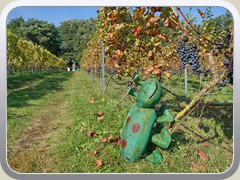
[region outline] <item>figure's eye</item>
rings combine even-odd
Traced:
[[[151,82],[148,83],[151,84]]]
[[[144,94],[146,94],[146,91],[144,91]]]

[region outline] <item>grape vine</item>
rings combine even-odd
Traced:
[[[37,45],[32,44],[32,43],[17,37],[17,36],[9,31],[7,33],[7,60],[8,68],[10,73],[14,71],[30,71],[56,69],[62,69],[66,67],[66,62],[62,59],[52,54],[47,50]]]
[[[103,7],[98,10],[97,30],[95,34],[84,52],[83,57],[80,63],[81,68],[86,69],[99,69],[101,60],[100,55],[101,48],[100,41],[104,41],[105,55],[105,64],[107,69],[116,71],[119,78],[123,75],[130,76],[134,73],[141,75],[145,78],[152,76],[160,77],[163,73],[168,80],[171,73],[179,71],[179,67],[184,68],[187,64],[190,65],[192,72],[198,76],[201,74],[207,75],[211,74],[217,77],[223,73],[227,73],[223,65],[222,58],[228,56],[231,60],[232,53],[231,48],[233,43],[231,35],[232,33],[232,22],[229,14],[213,19],[205,15],[203,11],[198,12],[203,19],[202,25],[194,25],[190,18],[185,16],[180,7]],[[229,78],[228,82],[231,82],[231,68],[228,70]],[[179,20],[182,15],[183,20]]]

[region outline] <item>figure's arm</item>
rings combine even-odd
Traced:
[[[140,77],[137,75],[135,75],[133,81],[134,79],[134,81],[137,85],[141,85],[140,82]]]
[[[134,89],[130,87],[128,91],[128,94],[133,96],[136,97],[137,95],[137,94],[134,90]],[[137,75],[135,75],[133,80],[137,85],[141,85],[140,82],[140,77]]]
[[[137,95],[137,93],[132,89],[134,88],[129,88],[128,93],[130,95],[136,97]]]
[[[166,104],[163,104],[160,108],[160,109],[156,111],[156,113],[158,117],[156,121],[158,122],[156,123],[170,123],[174,121],[174,117],[170,110],[169,109]]]

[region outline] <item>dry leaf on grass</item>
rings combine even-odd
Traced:
[[[193,162],[190,162],[191,166],[192,164],[193,170],[195,173],[203,172],[207,172],[205,171],[207,170],[205,166],[197,164]]]
[[[97,149],[91,152],[92,157],[93,156],[96,157],[99,153],[98,149]]]
[[[103,165],[103,161],[101,160],[96,160],[95,163],[96,166],[98,167]]]
[[[111,141],[113,139],[113,135],[111,133],[107,138],[108,141]]]
[[[98,122],[99,122],[105,119],[106,118],[102,115],[103,116],[97,117]]]
[[[197,152],[199,157],[204,161],[210,160],[209,159],[209,157],[200,149],[198,149]]]
[[[94,97],[91,97],[90,100],[90,104],[93,104],[95,100],[94,101]]]
[[[105,119],[104,113],[101,111],[98,112],[93,114],[95,115],[99,116],[97,118],[98,122],[99,122]]]
[[[97,136],[96,132],[90,130],[88,131],[87,131],[86,135],[89,137],[96,137]]]
[[[103,138],[102,138],[101,142],[106,143],[104,142],[108,142],[107,138],[105,137]]]
[[[117,136],[115,139],[112,134],[108,134],[110,135],[107,137],[103,137],[101,141],[103,143],[109,142],[117,145],[120,145],[120,137]]]
[[[116,137],[113,142],[113,144],[120,145],[120,137]]]
[[[102,116],[104,113],[100,111],[96,114],[98,114],[98,116]]]

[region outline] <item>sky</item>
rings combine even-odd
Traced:
[[[54,26],[59,26],[61,22],[68,20],[75,19],[83,19],[85,20],[91,18],[96,18],[97,16],[97,11],[98,7],[17,7],[10,12],[8,16],[7,23],[11,20],[19,17],[23,17],[26,21],[30,18],[38,19],[41,20],[49,22],[47,23],[52,23],[56,25]],[[227,12],[228,11],[224,8],[218,7],[212,7],[212,11],[214,15],[214,17],[221,15]],[[198,7],[192,9],[191,13],[192,15],[197,17],[197,23],[200,23],[202,20],[200,16],[197,11]],[[187,6],[186,8],[182,8],[182,9],[185,14],[190,10]],[[201,9],[203,12],[206,8],[207,7],[202,7],[198,9]]]
[[[17,7],[10,12],[8,16],[7,23],[12,19],[17,18],[22,16],[25,20],[32,18],[46,21],[49,23],[53,23],[56,25],[54,26],[59,26],[61,22],[72,19],[83,19],[85,20],[91,18],[95,18],[97,17],[97,13],[98,7]]]

